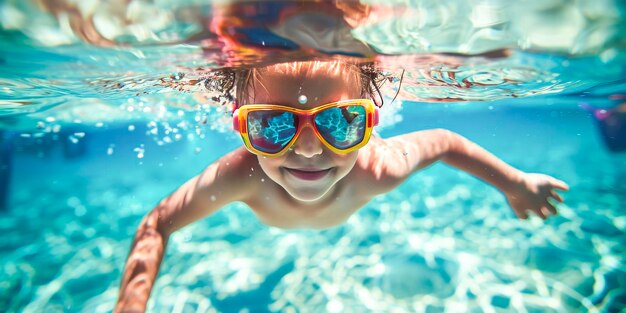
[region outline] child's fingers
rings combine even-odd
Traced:
[[[532,211],[539,217],[544,220],[545,220],[547,216],[548,215],[543,212],[543,207],[537,207],[532,209]]]
[[[553,198],[557,201],[562,203],[564,200],[562,196],[555,191],[553,190],[551,190],[550,193],[551,197]]]
[[[563,181],[557,179],[553,179],[551,182],[554,188],[559,189],[565,191],[569,191],[569,186]]]
[[[547,217],[546,216],[542,211],[541,209],[534,211],[536,215],[542,219],[542,220],[546,220]]]
[[[543,209],[547,216],[548,215],[555,215],[557,214],[557,210],[556,210],[555,206],[550,203],[546,201],[546,203],[543,208]]]

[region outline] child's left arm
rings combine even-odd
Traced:
[[[550,197],[559,202],[563,201],[562,197],[557,193],[556,189],[567,191],[569,187],[566,183],[547,175],[528,173],[515,169],[481,147],[460,135],[444,129],[436,129],[416,132],[395,137],[388,140],[388,145],[401,149],[406,161],[407,169],[411,172],[417,171],[439,160],[474,175],[498,188],[504,195],[517,216],[523,219],[528,217],[526,211],[530,210],[543,219],[552,214],[557,214],[554,205],[549,201]]]

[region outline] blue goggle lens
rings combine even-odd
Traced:
[[[314,119],[317,130],[326,141],[333,146],[339,149],[348,149],[362,142],[363,141],[366,127],[366,109],[362,106],[344,106],[346,107],[331,108],[318,112]]]
[[[297,129],[298,117],[292,113],[272,110],[266,111],[254,111],[249,113],[247,121],[248,133],[251,145],[258,150],[268,153],[275,153],[281,150],[292,140],[296,133]]]

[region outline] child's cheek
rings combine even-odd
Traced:
[[[354,167],[356,163],[358,156],[358,151],[355,151],[348,154],[340,155],[336,155],[333,159],[334,164],[338,169],[338,176],[342,177],[348,174]]]
[[[275,180],[279,177],[280,173],[280,168],[284,162],[283,157],[270,157],[258,156],[259,165],[265,174],[269,177]]]

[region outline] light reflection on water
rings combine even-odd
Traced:
[[[375,58],[380,66],[392,71],[407,70],[404,98],[420,101],[476,101],[578,91],[601,82],[608,82],[620,78],[624,56],[622,48],[624,18],[622,1],[606,1],[599,4],[569,2],[548,4],[538,1],[511,4],[507,1],[480,1],[472,5],[464,1],[404,3],[373,2],[366,5],[355,2],[339,6],[310,3],[298,4],[287,2],[252,2],[235,5],[211,5],[197,6],[184,2],[158,3],[132,2],[127,6],[95,2],[78,7],[69,2],[39,1],[39,5],[30,2],[11,0],[0,5],[2,18],[0,37],[6,43],[0,50],[2,73],[0,77],[1,99],[0,116],[10,115],[47,109],[53,97],[78,107],[85,97],[96,97],[113,106],[138,94],[154,94],[178,92],[181,88],[193,93],[202,92],[202,84],[190,84],[188,79],[175,86],[162,84],[172,75],[186,75],[200,83],[208,70],[216,67],[326,56],[334,54]],[[277,16],[278,8],[290,14]],[[464,59],[461,54],[476,56]],[[171,100],[164,105],[176,105]]]
[[[360,25],[334,47],[348,55],[355,38],[369,47],[364,50],[396,78],[401,68],[407,70],[398,103],[386,105],[381,130],[383,137],[423,128],[447,127],[476,140],[507,161],[528,171],[546,172],[568,181],[573,188],[558,216],[546,222],[515,220],[500,194],[468,176],[437,167],[425,171],[386,196],[376,199],[342,226],[324,231],[285,231],[261,225],[244,206],[234,204],[206,220],[183,229],[173,236],[149,305],[152,311],[224,311],[401,312],[612,311],[625,303],[624,247],[626,218],[620,209],[626,201],[622,180],[626,177],[624,156],[606,153],[588,115],[577,107],[581,100],[604,108],[617,104],[609,96],[624,93],[623,33],[617,31],[624,22],[622,2],[555,3],[528,1],[518,4],[490,1],[476,3],[424,1],[411,6],[379,4],[371,22]],[[110,311],[116,299],[121,271],[138,221],[156,202],[213,160],[239,145],[236,137],[228,131],[229,121],[226,108],[216,106],[206,94],[206,78],[211,69],[226,65],[303,57],[302,51],[261,51],[245,46],[231,55],[205,26],[214,9],[185,3],[139,3],[114,11],[114,2],[84,4],[83,13],[52,18],[29,2],[7,1],[0,4],[1,23],[0,74],[0,128],[12,137],[15,156],[9,213],[0,214],[2,278],[0,304],[1,311]],[[92,11],[97,36],[72,31],[67,19],[87,16]],[[307,57],[319,56],[330,49],[308,43]],[[392,97],[398,87],[397,78],[386,85],[385,96]],[[537,95],[555,95],[550,98],[520,99]]]

